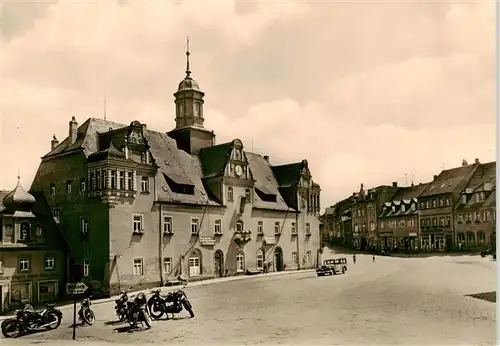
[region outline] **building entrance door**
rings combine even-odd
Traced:
[[[279,247],[278,246],[275,250],[274,255],[274,266],[276,271],[282,271],[283,269],[283,256],[282,249]]]
[[[223,255],[222,251],[218,250],[215,252],[214,259],[214,276],[217,277],[223,277],[223,266],[224,268],[223,261]]]

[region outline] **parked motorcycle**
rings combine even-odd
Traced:
[[[148,307],[152,317],[155,319],[160,319],[165,313],[168,319],[168,313],[173,315],[179,313],[185,308],[192,318],[194,317],[194,313],[192,309],[192,305],[188,299],[186,294],[183,289],[178,289],[174,291],[169,292],[165,295],[161,295],[161,289],[152,290],[150,293],[153,294],[148,301]],[[187,281],[183,280],[184,282],[183,288],[187,287]]]
[[[63,313],[59,310],[54,308],[56,304],[47,304],[45,309],[40,312],[36,312],[30,304],[26,304],[24,308],[16,311],[16,317],[4,320],[1,325],[2,334],[7,338],[16,338],[22,335],[46,329],[51,330],[58,328],[60,326]]]
[[[115,309],[117,316],[119,319],[119,321],[124,322],[127,318],[128,312],[127,314],[127,310],[128,304],[127,306],[128,299],[128,295],[126,291],[121,291],[120,293],[121,295],[119,299],[115,300]]]
[[[79,318],[82,322],[82,324],[88,323],[86,324],[91,325],[93,324],[95,320],[95,316],[94,312],[90,309],[91,304],[90,297],[83,299],[80,304],[81,305],[80,309],[78,313]]]
[[[127,313],[126,318],[129,323],[132,327],[137,327],[137,323],[139,322],[144,325],[145,324],[147,329],[151,329],[151,318],[147,309],[147,301],[144,293],[139,293],[132,302],[127,301],[127,306],[126,311]]]

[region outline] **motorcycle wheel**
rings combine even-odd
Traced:
[[[5,338],[15,338],[19,337],[22,333],[22,330],[20,322],[16,319],[7,319],[2,322],[1,327],[2,333]]]
[[[195,316],[193,311],[192,308],[191,304],[188,300],[184,300],[182,303],[184,307],[189,313],[192,319]]]
[[[56,314],[55,312],[51,311],[52,312],[48,312],[45,318],[46,322],[51,324],[46,326],[46,329],[51,330],[57,329],[60,326],[61,322],[61,317]]]
[[[148,308],[151,315],[154,319],[158,319],[162,317],[165,314],[163,302],[158,301],[153,299],[150,299],[148,303]]]
[[[142,316],[142,320],[148,329],[152,328],[151,327],[151,318],[147,312],[143,311],[141,312]]]
[[[95,321],[95,316],[94,312],[90,309],[85,309],[82,313],[82,317],[84,321],[85,322],[89,325],[92,325]]]

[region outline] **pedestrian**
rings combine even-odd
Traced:
[[[375,262],[375,256],[373,254],[373,262]]]
[[[356,255],[354,252],[353,257],[353,262],[355,265],[356,261]]]

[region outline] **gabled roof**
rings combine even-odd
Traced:
[[[466,181],[479,165],[480,164],[470,164],[472,165],[463,166],[451,169],[444,170],[438,175],[436,179],[429,183],[419,197],[421,197],[454,192],[456,189],[460,189],[462,184],[464,184]]]
[[[203,172],[204,178],[208,178],[215,177],[223,175],[224,171],[234,145],[232,141],[214,146],[201,149],[199,155]]]
[[[261,155],[245,152],[255,183],[255,189],[257,189],[268,195],[276,195],[276,203],[263,201],[256,192],[254,195],[254,206],[257,208],[267,208],[283,210],[285,211],[289,209],[281,195],[278,188],[278,184],[271,168],[268,163]]]
[[[45,157],[55,156],[60,153],[72,150],[81,150],[89,159],[107,157],[124,158],[121,149],[125,136],[130,132],[130,128],[140,128],[146,144],[157,169],[157,197],[160,202],[182,203],[221,206],[221,201],[205,185],[205,179],[222,175],[237,140],[202,149],[198,155],[192,155],[178,148],[175,139],[171,138],[168,134],[150,130],[135,121],[129,126],[94,118],[90,118],[78,128],[78,134],[76,142],[70,146],[67,138]],[[254,175],[255,187],[266,195],[276,194],[276,203],[263,201],[259,196],[255,196],[255,207],[269,208],[277,210],[290,210],[278,189],[292,182],[294,187],[304,169],[308,172],[306,159],[299,163],[273,167],[260,155],[245,152],[250,168],[250,172]],[[316,183],[313,187],[319,187]]]
[[[302,160],[301,162],[282,165],[272,166],[272,170],[275,176],[280,187],[284,188],[288,187],[292,187],[296,186],[299,181],[302,172],[304,168],[307,168],[307,160]]]
[[[425,189],[428,185],[430,183],[421,183],[421,184],[413,186],[407,187],[401,187],[393,197],[392,201],[408,200],[412,200],[414,198],[418,198],[418,197]]]
[[[477,169],[472,176],[470,180],[464,188],[463,192],[467,189],[476,190],[481,187],[484,183],[489,182],[495,182],[496,178],[496,161],[480,164]]]
[[[98,145],[98,138],[97,133],[102,133],[126,127],[126,125],[95,118],[90,118],[77,128],[77,140],[71,145],[69,137],[64,140],[55,148],[45,155],[42,159],[48,157],[56,155],[65,152],[82,149],[87,157],[91,154],[99,150]]]

